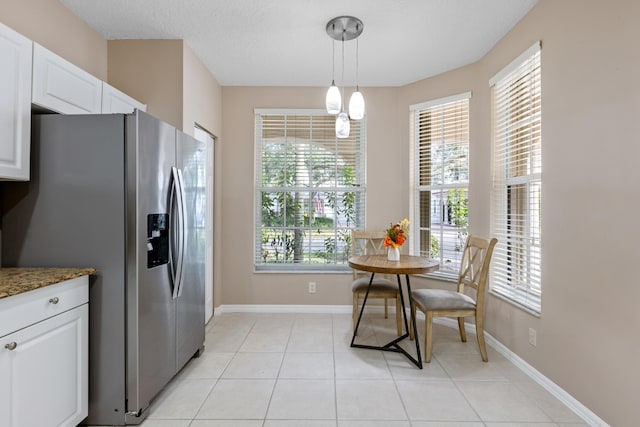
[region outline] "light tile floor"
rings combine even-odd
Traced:
[[[434,324],[434,345],[432,362],[419,370],[401,354],[364,349],[351,349],[351,317],[346,314],[270,314],[229,313],[214,317],[207,327],[205,351],[200,358],[191,360],[151,404],[150,412],[142,427],[426,427],[586,426],[580,418],[493,349],[489,348],[489,363],[482,363],[474,334],[468,334],[468,343],[461,343],[456,329]],[[394,337],[394,321],[374,312],[363,317],[357,343],[384,344]],[[406,340],[402,343],[412,355],[416,350],[413,342]]]

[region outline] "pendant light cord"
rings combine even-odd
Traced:
[[[357,37],[356,39],[356,91],[359,91],[359,45],[359,41]]]
[[[345,63],[344,56],[344,32],[347,30],[343,30],[342,39],[342,77],[341,75],[342,83],[342,95],[341,104],[345,104],[344,103],[344,61]],[[345,111],[343,105],[341,105],[341,111]]]
[[[333,40],[332,45],[332,85],[335,85],[335,40]]]

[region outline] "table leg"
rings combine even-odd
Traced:
[[[361,321],[361,320],[368,297],[375,273],[371,273],[371,275],[365,296],[363,302],[362,308],[360,309],[360,313],[359,313],[357,322],[353,332],[353,336],[351,342],[351,347],[354,347],[354,343],[357,333],[358,328]]]
[[[414,338],[416,345],[417,357],[417,361],[420,368],[422,368],[421,353],[419,343],[418,335],[416,325],[416,320],[414,314],[413,316],[414,310],[414,302],[412,296],[409,275],[405,275],[406,279],[407,289],[410,307],[410,316],[413,328],[414,334]],[[406,323],[406,315],[405,317],[405,325]]]
[[[407,320],[406,312],[404,302],[404,298],[402,288],[400,274],[396,275],[397,279],[398,287],[400,295],[401,302],[400,306],[401,305],[403,312],[402,311],[404,322],[405,330],[408,334],[409,328]]]

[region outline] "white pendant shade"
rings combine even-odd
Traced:
[[[328,90],[326,96],[326,107],[327,113],[332,114],[338,114],[341,109],[341,101],[342,103],[340,91],[333,81],[332,84]]]
[[[329,114],[337,114],[335,126],[336,137],[341,139],[348,138],[350,133],[350,119],[357,120],[363,119],[365,111],[364,99],[358,87],[358,70],[359,66],[358,61],[359,52],[357,40],[363,30],[363,24],[361,20],[352,16],[340,16],[330,20],[326,26],[326,32],[333,40],[341,42],[342,52],[342,77],[341,82],[343,87],[342,95],[335,85],[334,75],[335,67],[335,43],[333,43],[332,66],[332,83],[326,95],[326,109]],[[344,81],[345,55],[344,42],[350,40],[356,39],[356,90],[352,95],[349,102],[349,115],[343,111],[347,108],[342,103],[342,96],[344,93]]]
[[[336,123],[335,127],[336,133],[337,138],[348,138],[350,133],[350,123],[348,115],[344,112],[340,112],[336,119]]]
[[[349,115],[351,119],[355,120],[359,120],[364,117],[365,107],[364,99],[361,92],[357,89],[351,96],[349,103]]]

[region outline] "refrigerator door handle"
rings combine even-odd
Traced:
[[[180,244],[178,257],[180,264],[179,270],[180,274],[177,297],[181,296],[184,283],[182,275],[184,270],[184,265],[187,240],[187,226],[186,221],[187,217],[186,210],[186,197],[184,185],[184,181],[181,169],[177,169],[177,173],[179,185],[178,189],[180,205],[179,204],[180,220],[180,237],[179,242]]]
[[[170,276],[172,285],[175,290],[176,284],[176,279],[174,262],[175,242],[174,222],[175,223],[173,212],[174,214],[174,205],[176,186],[175,182],[176,182],[174,174],[172,168],[172,173],[171,178],[169,194],[169,253],[169,260]]]
[[[183,226],[183,193],[182,191],[179,171],[176,167],[172,167],[171,172],[172,180],[171,184],[170,205],[169,209],[170,213],[170,233],[171,241],[169,246],[170,250],[170,258],[169,262],[170,266],[171,276],[173,283],[172,299],[177,299],[182,276],[182,268],[183,238],[184,234],[182,230]],[[174,217],[174,207],[177,207],[177,222]],[[177,240],[177,248],[175,248]]]

